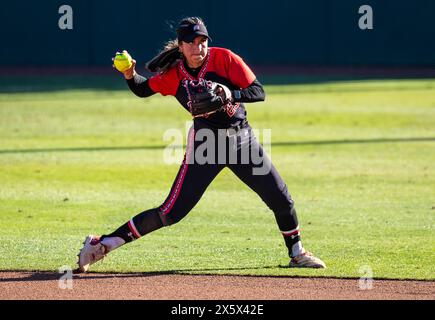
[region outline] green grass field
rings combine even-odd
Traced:
[[[226,169],[221,173],[192,212],[181,223],[157,231],[112,253],[91,270],[122,272],[155,272],[176,271],[190,273],[244,274],[298,276],[361,277],[360,267],[369,266],[375,278],[420,279],[435,279],[435,242],[434,227],[435,205],[435,80],[362,80],[358,81],[324,81],[266,86],[267,102],[247,105],[249,122],[256,129],[272,129],[272,160],[286,182],[296,204],[305,247],[323,259],[329,265],[327,270],[301,270],[285,268],[288,263],[287,252],[272,214],[256,195]],[[0,270],[56,270],[65,265],[74,266],[77,253],[85,236],[90,233],[100,234],[109,232],[141,211],[159,205],[166,197],[180,165],[166,165],[163,160],[163,133],[170,128],[184,129],[189,116],[172,97],[154,96],[144,101],[131,94],[121,78],[75,77],[0,77]]]

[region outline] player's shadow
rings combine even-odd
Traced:
[[[170,275],[189,276],[205,277],[203,276],[223,277],[227,277],[276,278],[294,278],[329,279],[339,279],[356,280],[361,278],[355,277],[349,277],[325,275],[296,275],[290,273],[286,275],[270,275],[236,274],[232,273],[224,274],[215,272],[222,271],[241,271],[267,269],[292,269],[287,265],[275,265],[273,266],[241,267],[231,268],[190,269],[166,270],[159,271],[139,272],[122,273],[108,272],[73,273],[73,279],[76,280],[110,279],[121,278],[141,278]],[[23,282],[58,281],[63,279],[64,274],[46,271],[0,271],[0,284],[11,282]],[[396,281],[400,282],[405,281],[402,279],[391,278],[385,277],[375,277],[376,280]],[[413,282],[426,282],[429,280],[423,279],[412,279]],[[18,274],[15,276],[2,276],[6,273]],[[18,276],[19,273],[28,274],[24,276]]]
[[[302,141],[284,141],[272,143],[272,146],[293,146],[316,145],[327,145],[350,144],[359,144],[382,143],[400,143],[404,142],[408,143],[415,142],[435,142],[435,137],[405,137],[401,138],[383,138],[361,139],[322,140]],[[59,148],[13,149],[0,149],[0,154],[32,153],[61,152],[93,152],[116,151],[154,150],[162,150],[169,147],[166,145],[152,145],[146,146],[123,146],[101,147],[87,147],[65,148]],[[185,148],[180,145],[178,146],[172,146],[172,148],[179,149]]]
[[[166,270],[142,272],[119,273],[113,272],[101,272],[81,273],[76,270],[73,271],[73,279],[100,279],[123,278],[149,277],[167,275],[186,275],[195,276],[218,275],[216,272],[225,271],[236,271],[253,270],[272,269],[289,268],[288,265],[274,265],[272,266],[254,266],[225,268],[209,268],[187,269],[180,269]],[[47,281],[55,281],[60,279],[66,275],[66,273],[43,271],[2,271],[0,274],[0,283],[10,282]],[[7,273],[18,274],[15,276],[2,276],[2,274]],[[233,276],[235,274],[222,274],[220,275]],[[237,275],[240,276],[250,276],[248,275]],[[23,276],[19,276],[20,272]]]
[[[435,137],[405,137],[403,138],[383,138],[361,139],[353,139],[331,140],[305,141],[299,141],[291,142],[293,141],[285,142],[278,142],[272,143],[272,146],[292,146],[315,145],[326,145],[349,144],[360,144],[381,143],[385,143],[418,142],[435,142]]]

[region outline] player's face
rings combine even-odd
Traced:
[[[208,38],[204,36],[199,36],[194,39],[194,41],[189,43],[182,41],[180,45],[180,50],[183,54],[187,61],[189,67],[194,68],[200,67],[204,61],[207,55],[208,43]]]

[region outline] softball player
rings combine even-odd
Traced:
[[[262,85],[251,70],[239,56],[227,49],[215,47],[208,47],[209,36],[206,27],[199,17],[184,18],[179,24],[177,31],[177,39],[168,43],[164,50],[147,64],[148,69],[158,73],[148,79],[135,72],[135,60],[132,67],[123,73],[129,87],[133,93],[140,97],[147,97],[157,93],[174,96],[184,108],[192,114],[194,121],[189,133],[185,156],[168,196],[160,206],[140,213],[110,234],[101,236],[90,235],[86,237],[84,245],[79,254],[79,271],[86,272],[90,265],[100,260],[108,253],[124,244],[135,240],[157,229],[177,223],[190,212],[200,199],[208,186],[223,168],[227,167],[232,171],[259,196],[273,212],[285,242],[290,258],[290,267],[326,268],[325,263],[303,248],[294,203],[284,182],[274,166],[269,162],[267,172],[260,174],[253,174],[253,169],[263,166],[269,161],[255,137],[247,120],[247,115],[244,104],[265,100],[265,95]],[[202,142],[196,136],[202,129],[206,129],[225,142],[224,162],[218,160],[222,154],[223,150],[217,146],[211,161],[205,163],[196,159],[195,152]],[[262,156],[261,164],[250,159],[246,162],[239,161],[244,150],[248,150]],[[238,161],[228,161],[232,149],[235,153]]]

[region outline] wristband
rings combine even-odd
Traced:
[[[234,90],[233,93],[234,100],[239,100],[241,97],[241,91],[239,90]]]

